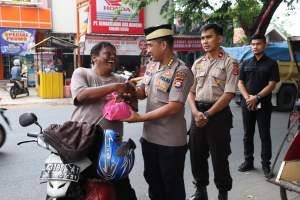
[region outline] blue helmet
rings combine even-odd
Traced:
[[[135,147],[135,143],[130,139],[126,142],[120,141],[119,134],[112,130],[108,129],[104,131],[104,140],[102,144],[100,152],[98,165],[97,170],[97,174],[103,179],[108,181],[119,180],[123,178],[128,176],[133,167],[135,158],[134,151]]]

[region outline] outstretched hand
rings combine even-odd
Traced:
[[[138,85],[136,84],[144,78],[142,77],[137,77],[130,79],[129,82],[135,85]]]
[[[137,114],[139,113],[133,112],[132,112],[131,116],[128,118],[121,121],[124,121],[130,123],[138,122],[143,121],[141,119],[141,115]]]

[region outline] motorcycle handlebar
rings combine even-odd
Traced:
[[[27,133],[27,136],[30,137],[37,138],[39,136],[37,134]]]

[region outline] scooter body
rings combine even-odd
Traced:
[[[87,158],[77,161],[73,163],[64,163],[53,147],[44,142],[44,137],[40,134],[37,139],[37,144],[41,147],[50,151],[50,153],[45,162],[44,168],[41,173],[40,178],[41,181],[47,183],[47,195],[46,199],[55,199],[65,197],[72,182],[79,182],[80,174],[93,163]]]
[[[82,174],[92,165],[92,161],[86,157],[82,159],[75,162],[69,163],[64,163],[55,148],[45,142],[42,128],[37,121],[37,117],[32,113],[25,113],[20,116],[19,121],[21,126],[25,127],[34,124],[38,125],[40,128],[40,133],[38,134],[27,133],[28,137],[36,138],[33,140],[25,141],[18,143],[18,145],[29,142],[36,142],[38,146],[44,149],[49,151],[50,153],[45,162],[44,168],[42,170],[40,177],[41,182],[46,184],[47,189],[46,200],[66,200],[64,199],[73,200],[115,200],[115,193],[114,189],[112,185],[104,182],[97,182],[100,180],[94,180],[86,179]]]
[[[11,84],[9,85],[10,87],[9,92],[12,99],[14,99],[18,96],[16,95],[25,94],[28,96],[29,96],[29,92],[27,84],[27,78],[22,78],[22,80],[10,80]]]
[[[6,130],[2,124],[0,124],[0,148],[2,147],[6,140]],[[8,109],[2,108],[0,108],[0,114],[4,122],[6,123],[7,127],[11,128],[10,125],[10,123],[8,119],[4,114],[4,112]]]

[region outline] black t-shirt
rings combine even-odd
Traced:
[[[243,81],[246,88],[249,94],[254,95],[255,95],[261,91],[262,89],[268,85],[269,81],[274,81],[278,82],[280,79],[279,74],[279,70],[277,62],[265,55],[262,56],[260,60],[257,60],[255,56],[249,59],[244,61],[241,65],[240,72],[240,77],[239,79]],[[272,95],[271,94],[267,96],[262,98],[261,101],[262,105],[271,105],[271,99]],[[245,100],[243,97],[242,101],[242,105],[245,105]]]

